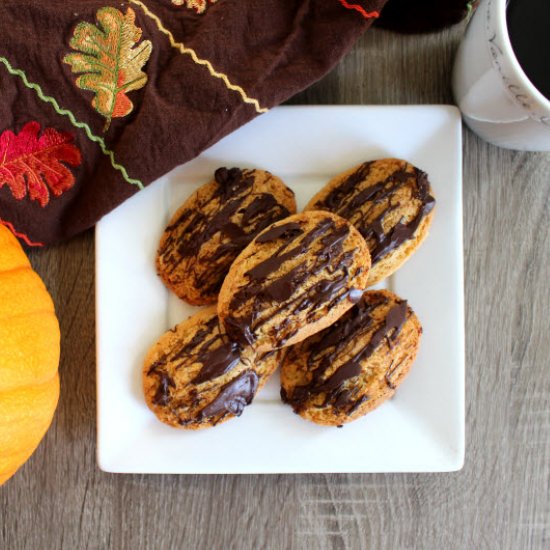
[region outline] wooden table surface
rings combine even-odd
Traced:
[[[95,459],[96,441],[94,270],[94,237],[91,231],[60,246],[31,252],[31,260],[53,295],[62,329],[61,397],[53,425],[34,456],[0,492],[0,549],[106,548],[127,549],[375,549],[419,548],[504,549],[550,548],[550,288],[550,154],[513,152],[492,147],[464,130],[464,225],[466,300],[466,366],[467,433],[465,469],[452,474],[205,476],[109,475],[98,470]],[[430,36],[403,36],[373,29],[367,32],[344,61],[321,82],[292,100],[295,104],[407,104],[452,102],[449,83],[453,56],[464,29],[461,25]]]

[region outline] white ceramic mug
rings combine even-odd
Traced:
[[[507,0],[483,0],[471,20],[457,54],[453,72],[453,92],[466,124],[483,139],[498,146],[513,149],[535,151],[550,151],[550,100],[537,90],[525,74],[514,54],[507,29],[506,14]]]

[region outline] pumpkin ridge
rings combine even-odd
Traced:
[[[0,397],[4,393],[6,393],[14,391],[18,391],[41,386],[46,386],[51,383],[54,378],[59,374],[56,370],[50,377],[45,378],[39,382],[34,384],[26,384],[11,388],[8,388],[4,390],[0,390]],[[2,421],[0,418],[0,426],[2,425]]]
[[[1,317],[0,316],[0,321],[4,322],[5,321],[9,321],[22,317],[27,317],[29,314],[26,312],[22,313],[20,313],[12,315]],[[33,310],[32,314],[50,314],[55,311],[53,310],[55,309],[49,309],[39,308],[41,309]]]
[[[4,273],[0,272],[0,320],[15,315],[33,312],[40,309],[52,309],[54,312],[54,307],[52,299],[39,275],[31,268],[29,269]]]
[[[48,380],[57,372],[60,346],[59,337],[59,324],[50,311],[13,317],[7,322],[0,323],[0,340],[3,344],[2,353],[0,353],[0,393],[11,389],[20,388],[35,384],[39,384]],[[22,349],[27,349],[26,353],[22,353]]]
[[[31,388],[34,393],[34,397],[40,397],[46,400],[49,398],[46,394],[44,390],[51,386],[55,379],[59,377],[59,373],[55,372],[52,376],[45,380],[39,383],[32,385],[25,386],[28,388]],[[4,391],[0,391],[0,396],[7,397],[14,400],[20,396],[17,395],[20,388],[11,388]],[[8,424],[3,417],[0,417],[0,426]],[[28,411],[29,417],[35,416],[33,410]],[[53,384],[58,387],[60,386],[59,382],[58,384]]]
[[[28,265],[22,265],[13,268],[1,270],[0,273],[3,274],[12,274],[13,272],[22,271],[26,271],[28,270],[30,266]]]

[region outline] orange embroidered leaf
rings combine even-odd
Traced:
[[[152,52],[152,43],[147,39],[138,45],[143,31],[135,25],[135,13],[130,7],[125,14],[113,7],[105,7],[98,10],[96,17],[98,22],[97,26],[87,22],[77,24],[70,42],[71,47],[79,53],[66,54],[63,61],[71,66],[72,72],[79,75],[76,80],[77,87],[96,93],[91,105],[106,119],[105,131],[113,118],[127,116],[133,109],[133,104],[126,94],[131,91],[141,89],[147,83],[147,75],[141,69],[147,62]]]
[[[43,207],[48,204],[50,197],[50,191],[55,197],[74,186],[75,180],[73,173],[63,163],[73,166],[79,166],[81,162],[81,155],[79,150],[73,143],[73,136],[66,132],[58,131],[53,128],[46,128],[39,138],[40,124],[34,120],[26,124],[17,135],[10,130],[4,131],[0,136],[0,188],[7,185],[15,199],[22,199],[28,194],[31,200],[35,200]]]
[[[187,8],[193,9],[199,14],[203,13],[207,6],[208,2],[213,3],[217,2],[217,0],[172,0],[172,3],[176,5],[183,5],[185,4]]]

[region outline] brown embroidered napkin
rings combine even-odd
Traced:
[[[380,13],[386,0],[136,0],[112,2],[108,0],[3,0],[0,7],[0,221],[28,244],[41,245],[65,239],[92,226],[100,217],[174,167],[189,160],[233,130],[315,82],[329,71]]]
[[[0,11],[0,219],[28,243],[49,243],[67,238],[93,225],[100,217],[170,169],[189,160],[233,130],[316,81],[334,65],[375,18],[386,0],[366,0],[354,5],[343,0],[133,0],[124,2],[89,0],[3,0]]]

